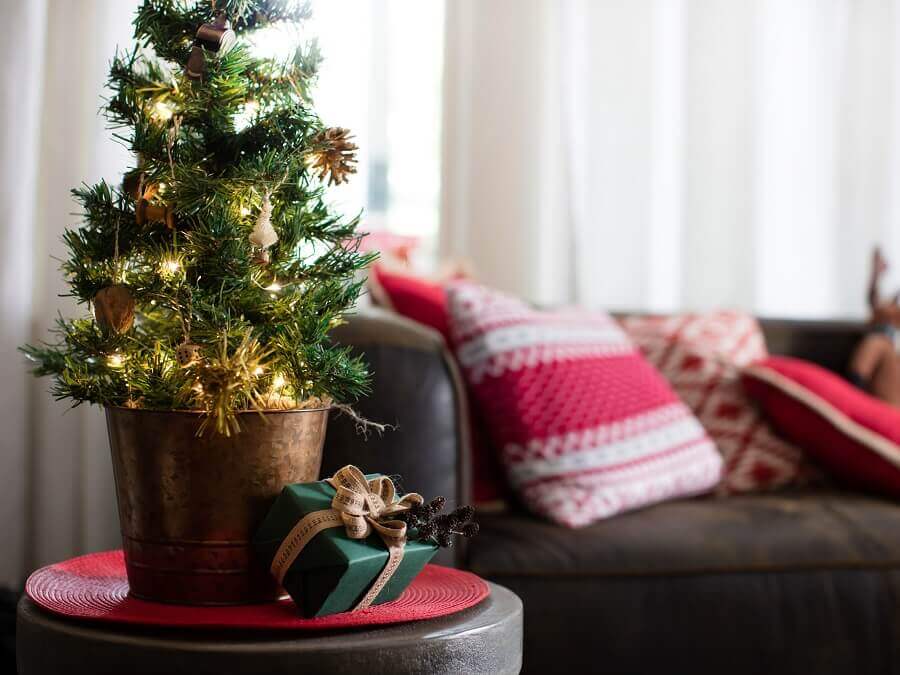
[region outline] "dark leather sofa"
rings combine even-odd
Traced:
[[[513,507],[504,513],[481,514],[482,533],[466,547],[442,553],[444,562],[461,565],[514,590],[525,601],[525,673],[783,673],[900,673],[900,508],[887,500],[835,489],[719,499],[708,497],[665,503],[572,531],[556,527]],[[364,416],[397,425],[395,430],[362,442],[347,419],[332,420],[325,454],[326,472],[352,461],[367,469],[397,472],[407,486],[427,495],[443,494],[452,502],[468,502],[469,469],[464,390],[440,337],[429,329],[380,311],[366,310],[340,329],[337,339],[365,353],[374,373],[374,392],[358,406]],[[770,351],[812,359],[840,373],[863,328],[858,324],[764,321]]]

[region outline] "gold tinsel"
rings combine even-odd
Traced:
[[[211,422],[215,424],[216,431],[228,436],[233,432],[238,433],[240,429],[234,410],[244,408],[259,410],[265,408],[265,402],[258,388],[259,377],[264,371],[264,363],[269,354],[248,332],[234,351],[229,355],[227,338],[223,338],[218,354],[210,358],[195,362],[193,366],[196,377],[195,381],[187,384],[183,395],[198,407],[206,411],[208,415],[197,434],[202,434]]]
[[[331,127],[320,132],[312,139],[311,166],[318,174],[318,179],[323,180],[328,179],[329,186],[348,182],[348,175],[356,172],[356,152],[358,148],[352,141],[350,130],[339,127]]]

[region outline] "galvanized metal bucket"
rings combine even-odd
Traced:
[[[147,600],[183,604],[210,605],[237,604],[271,601],[282,593],[266,568],[256,560],[249,541],[276,497],[286,484],[318,480],[329,410],[323,409],[238,413],[242,432],[226,437],[211,430],[198,437],[201,413],[182,411],[156,411],[110,407],[106,411],[126,565],[131,594]]]

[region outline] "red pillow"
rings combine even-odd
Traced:
[[[750,401],[741,386],[740,373],[743,367],[768,356],[762,331],[755,318],[745,313],[732,311],[717,311],[712,313],[669,316],[632,316],[622,320],[623,326],[645,355],[664,375],[680,397],[693,411],[717,446],[725,462],[724,477],[716,492],[722,495],[763,491],[804,482],[813,471],[801,450],[775,434],[754,403]]]
[[[743,383],[749,394],[758,401],[775,426],[786,436],[802,447],[837,477],[862,487],[868,487],[895,497],[900,495],[900,410],[867,394],[835,374],[809,362],[785,357],[771,357],[744,370]]]
[[[414,276],[385,270],[383,266],[375,264],[370,270],[369,281],[374,301],[378,304],[389,308],[406,317],[430,327],[437,331],[449,342],[449,331],[447,301],[446,293],[441,284]]]
[[[380,265],[374,265],[370,271],[369,282],[375,304],[386,307],[405,317],[430,327],[439,332],[448,344],[450,340],[449,331],[447,295],[442,285],[416,276],[387,271]],[[503,499],[506,492],[505,483],[497,454],[491,446],[480,412],[472,404],[470,396],[469,411],[473,499],[476,505],[483,506]]]
[[[448,286],[453,347],[496,446],[500,449],[509,482],[532,511],[562,525],[578,527],[606,517],[668,499],[702,493],[714,488],[720,477],[721,459],[697,420],[635,347],[614,320],[605,313],[576,311],[540,312],[515,299],[469,282],[457,282]]]

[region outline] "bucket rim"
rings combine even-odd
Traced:
[[[147,413],[198,416],[208,415],[209,411],[186,409],[146,408],[130,408],[125,406],[105,405],[103,410],[110,411],[133,413]],[[327,412],[333,409],[334,405],[322,406],[324,407],[287,409],[237,410],[233,411],[235,415],[245,415],[252,414],[265,416],[279,414],[323,412]]]

